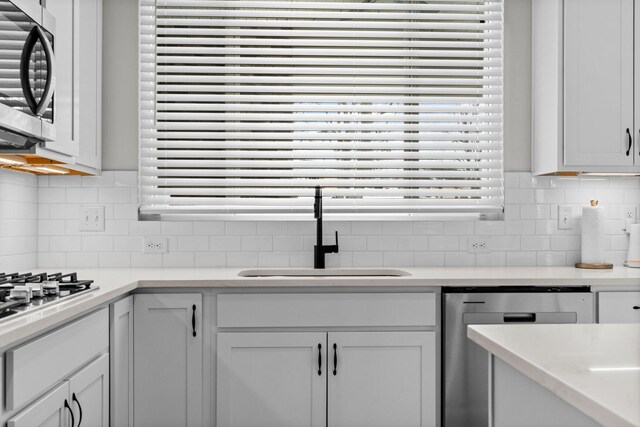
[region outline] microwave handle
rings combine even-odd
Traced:
[[[51,101],[55,88],[55,60],[52,46],[40,26],[36,25],[31,30],[28,35],[23,48],[21,56],[20,69],[20,77],[23,94],[31,111],[38,117],[42,115]],[[44,50],[47,63],[47,76],[43,96],[37,104],[33,94],[29,77],[29,62],[35,46],[38,40],[40,40]]]

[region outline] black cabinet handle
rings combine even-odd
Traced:
[[[337,358],[337,345],[335,342],[333,345],[334,353],[333,364],[334,362],[333,376],[337,375],[337,365],[338,361]]]
[[[73,393],[72,396],[72,401],[74,402],[78,405],[79,411],[79,419],[78,426],[76,427],[80,427],[82,422],[83,417],[83,413],[81,405],[78,399],[77,398],[75,393]]]
[[[64,407],[69,411],[71,418],[71,427],[74,427],[75,425],[75,421],[73,412],[66,398],[64,402]]]
[[[634,308],[632,309],[636,310],[640,310],[640,306],[636,306],[638,305],[632,307]]]
[[[321,358],[322,352],[322,347],[320,343],[318,345],[318,364],[319,368],[318,371],[318,375],[321,376],[322,374],[322,356]]]
[[[628,129],[627,127],[626,132],[628,136],[628,148],[626,152],[626,155],[629,157],[632,146],[632,137],[629,128]]]
[[[193,337],[196,337],[196,307],[195,303],[192,307],[192,323]]]

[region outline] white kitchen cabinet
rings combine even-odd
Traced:
[[[56,61],[55,124],[56,128],[56,140],[35,149],[37,155],[59,161],[84,172],[99,173],[101,168],[101,147],[102,57],[102,0],[47,0],[43,2],[56,19],[56,32],[54,42]]]
[[[70,417],[71,411],[71,406],[69,398],[69,383],[65,381],[43,397],[9,420],[7,424],[8,427],[65,427],[71,425]]]
[[[217,384],[218,393],[217,427],[326,427],[326,388],[327,384],[326,333],[316,332],[302,332],[300,333],[218,333]]]
[[[134,424],[138,427],[148,427],[201,426],[203,422],[203,356],[202,294],[142,294],[134,296]]]
[[[91,363],[69,379],[69,383],[71,395],[70,401],[74,414],[74,418],[78,427],[109,427],[109,355],[105,354],[95,361]]]
[[[412,427],[436,427],[436,353],[435,332],[345,332],[333,333],[307,332],[259,333],[240,332],[236,333],[218,333],[217,384],[217,427],[286,427],[347,426],[387,427],[393,425]]]
[[[217,297],[217,327],[224,330],[217,333],[217,427],[286,426],[373,427],[381,426],[435,427],[438,423],[436,354],[438,350],[435,336],[438,296],[431,292],[402,293],[395,292],[330,293],[253,293],[222,294]],[[384,327],[384,332],[374,331]]]
[[[640,292],[598,292],[598,323],[640,323]]]
[[[329,367],[328,384],[328,427],[354,426],[385,427],[393,425],[407,427],[436,427],[436,353],[435,332],[340,332],[328,334]]]
[[[50,392],[30,405],[8,421],[8,427],[64,427],[68,426],[97,427],[109,427],[109,355],[105,354],[100,357],[61,383]]]
[[[639,103],[634,67],[639,55],[634,48],[634,34],[639,21],[634,16],[634,0],[536,0],[533,4],[533,168],[535,175],[579,172],[623,173],[640,172],[640,158],[637,154],[639,145],[636,141],[640,134],[640,120],[634,117],[634,103]]]
[[[133,427],[133,421],[133,297],[129,296],[111,304],[111,333],[110,342],[111,364],[111,405],[110,409],[111,419],[111,425],[115,427]]]
[[[564,76],[565,96],[564,110],[565,118],[565,166],[633,166],[635,150],[628,143],[634,139],[633,111],[634,59],[634,0],[565,0],[564,26],[565,64]]]

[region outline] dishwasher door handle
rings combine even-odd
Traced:
[[[503,323],[536,323],[536,313],[504,313],[503,318]]]
[[[545,312],[541,311],[535,312],[487,312],[463,313],[462,320],[464,325],[482,324],[526,323],[553,324],[577,323],[577,313],[568,311],[566,312]]]

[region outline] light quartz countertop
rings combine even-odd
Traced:
[[[395,286],[414,287],[471,286],[570,286],[591,285],[593,290],[640,290],[640,269],[618,267],[611,270],[581,270],[570,267],[525,267],[425,268],[397,268],[409,272],[410,276],[394,277],[364,277],[360,276],[340,277],[242,277],[238,275],[244,268],[195,269],[178,268],[96,269],[68,268],[35,269],[33,273],[43,270],[50,271],[77,271],[79,279],[93,279],[99,289],[29,314],[17,315],[0,322],[0,350],[26,338],[30,337],[137,289],[146,288],[246,288],[257,289],[271,287],[285,287],[293,289],[355,287],[370,288]]]
[[[548,325],[472,325],[468,327],[468,337],[491,353],[508,363],[528,377],[572,405],[604,426],[640,426],[640,324],[574,324]]]

